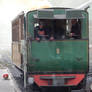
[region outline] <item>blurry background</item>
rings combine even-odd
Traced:
[[[49,7],[63,7],[72,8],[76,8],[81,6],[87,2],[90,1],[92,1],[92,0],[76,0],[78,1],[74,0],[0,0],[0,61],[5,61],[5,62],[10,60],[11,54],[11,36],[12,38],[11,31],[11,22],[18,14],[19,13],[22,11],[26,11],[40,8]],[[92,46],[92,25],[91,27],[92,23],[92,3],[89,9],[88,8],[89,16],[89,26],[90,34],[89,32],[90,38],[90,49]]]

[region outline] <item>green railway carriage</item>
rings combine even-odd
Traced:
[[[79,39],[70,39],[66,38],[62,40],[63,39],[56,39],[53,41],[52,42],[48,40],[38,42],[35,40],[34,39],[30,45],[29,43],[30,52],[28,52],[29,60],[29,64],[33,64],[34,66],[28,68],[30,69],[29,71],[47,72],[51,71],[54,72],[60,71],[63,72],[87,72],[88,70],[88,32],[87,15],[88,17],[87,13],[86,13],[82,11],[81,12],[85,18],[82,17],[82,15],[74,16],[69,14],[70,15],[67,15],[67,12],[69,12],[64,9],[53,9],[53,13],[51,10],[52,15],[50,14],[52,16],[46,15],[43,13],[44,11],[38,13],[38,20],[41,19],[39,20],[43,19],[43,21],[44,21],[48,20],[49,22],[55,20],[59,23],[58,21],[62,20],[66,22],[66,20],[76,18],[81,20],[81,38]],[[30,35],[33,39],[34,37],[34,23],[36,22],[36,18],[35,20],[34,15],[36,15],[37,11],[32,11],[27,14],[27,19],[28,21],[27,26],[29,37]],[[60,52],[59,54],[55,51],[58,49],[60,50]],[[65,15],[67,16],[66,17],[65,20],[62,15]],[[58,19],[58,15],[61,15],[61,18]],[[54,19],[54,15],[57,15],[56,19],[55,17]],[[38,62],[36,62],[35,59],[38,59]],[[74,12],[74,11],[71,11],[71,13]],[[75,11],[78,12],[78,13],[81,11]],[[31,49],[30,47],[31,44]],[[32,56],[29,55],[31,54]],[[41,14],[42,12],[42,16]],[[65,35],[67,35],[66,33]],[[33,58],[34,60],[32,60]],[[52,18],[49,18],[50,17]],[[65,25],[66,27],[66,24]]]
[[[14,38],[14,35],[13,37],[13,46],[12,44],[13,56],[12,54],[14,64],[24,71],[25,71],[26,68],[29,75],[28,75],[31,79],[31,81],[40,87],[49,87],[47,86],[54,87],[66,87],[68,91],[73,88],[77,89],[80,84],[81,86],[81,88],[85,86],[83,85],[86,78],[86,74],[88,73],[89,65],[89,59],[88,52],[89,54],[88,47],[89,42],[88,27],[88,14],[87,12],[83,10],[79,10],[62,8],[48,8],[46,9],[41,9],[33,11],[29,11],[24,17],[24,14],[18,16],[12,23],[13,33],[14,31],[13,35],[15,34],[16,30],[21,30],[17,32],[19,36],[18,35],[19,39]],[[42,36],[42,39],[38,40],[36,40],[36,36],[34,35],[38,34],[34,31],[36,26],[38,26],[40,22],[42,22],[45,28],[50,29],[49,31],[52,31],[52,33],[53,34],[50,34],[51,32],[48,32],[48,34],[52,35],[53,35],[54,40],[50,40],[50,38],[46,38],[46,35]],[[78,34],[73,36],[69,35],[71,34],[72,26],[72,20],[76,20],[78,23],[79,31],[80,31],[78,36]],[[18,55],[18,59],[14,58],[15,56],[14,52],[16,47],[14,44],[17,44],[18,49],[16,50]],[[22,42],[26,42],[26,45],[22,45],[25,44]],[[19,25],[16,27],[14,26]],[[28,60],[27,61],[27,62],[24,61]],[[26,47],[26,51],[25,49]],[[26,62],[26,66],[25,64]]]

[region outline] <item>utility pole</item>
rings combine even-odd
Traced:
[[[26,40],[22,40],[21,42],[22,44],[22,48],[23,56],[23,60],[24,72],[24,87],[26,90],[27,84],[27,49],[26,44]]]

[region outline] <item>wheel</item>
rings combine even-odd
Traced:
[[[63,92],[71,92],[71,88],[66,88],[66,91]]]
[[[35,84],[30,85],[30,90],[31,88],[32,92],[40,92],[40,88],[34,83]]]
[[[47,89],[48,88],[42,87],[41,90],[41,92],[48,92]]]
[[[67,87],[66,87],[62,89],[62,92],[71,92],[71,88]]]

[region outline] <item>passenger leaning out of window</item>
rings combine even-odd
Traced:
[[[44,40],[48,38],[49,38],[49,35],[46,28],[44,28],[44,26],[42,22],[38,24],[40,25],[38,26],[36,26],[35,31],[36,34],[35,35],[36,40],[40,41],[38,40]],[[55,38],[51,37],[50,36],[50,40],[55,40],[53,39]]]

